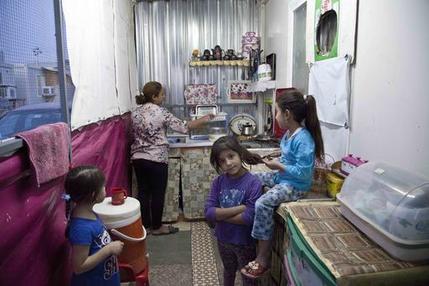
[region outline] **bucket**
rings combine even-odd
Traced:
[[[326,182],[327,186],[328,196],[332,198],[336,198],[336,196],[340,191],[344,181],[344,179],[338,175],[334,173],[330,172],[329,171],[326,175]]]
[[[119,205],[112,205],[112,201],[111,197],[106,197],[102,203],[96,204],[94,205],[93,210],[100,218],[109,230],[115,240],[121,240],[124,244],[123,250],[119,256],[118,259],[120,263],[129,264],[136,274],[141,272],[145,269],[147,264],[146,253],[146,245],[145,241],[146,237],[146,231],[142,224],[140,210],[140,204],[138,200],[130,197],[126,198],[123,204]]]

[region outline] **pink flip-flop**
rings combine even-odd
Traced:
[[[262,266],[262,265],[255,261],[251,261],[245,266],[241,269],[241,273],[247,277],[251,278],[252,279],[256,279],[261,277],[265,275],[265,273],[270,269]]]

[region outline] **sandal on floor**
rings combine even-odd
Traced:
[[[262,266],[262,265],[255,261],[251,261],[253,262],[250,262],[245,266],[241,269],[241,273],[247,277],[252,279],[256,279],[262,277],[269,269]]]
[[[156,233],[153,232],[153,229],[152,231],[152,235],[156,236],[163,235],[167,235],[177,233],[179,230],[180,229],[171,225],[168,225],[168,232]]]

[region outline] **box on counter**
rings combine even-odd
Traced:
[[[341,166],[340,170],[343,174],[348,175],[355,169],[359,166],[363,164],[368,162],[368,160],[364,160],[359,157],[355,157],[353,154],[349,154],[341,159]]]

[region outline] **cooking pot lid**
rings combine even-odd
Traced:
[[[229,123],[229,128],[233,134],[237,135],[238,136],[242,134],[242,127],[245,125],[251,125],[254,130],[256,130],[256,122],[255,118],[251,115],[246,113],[242,113],[236,115],[232,117]]]

